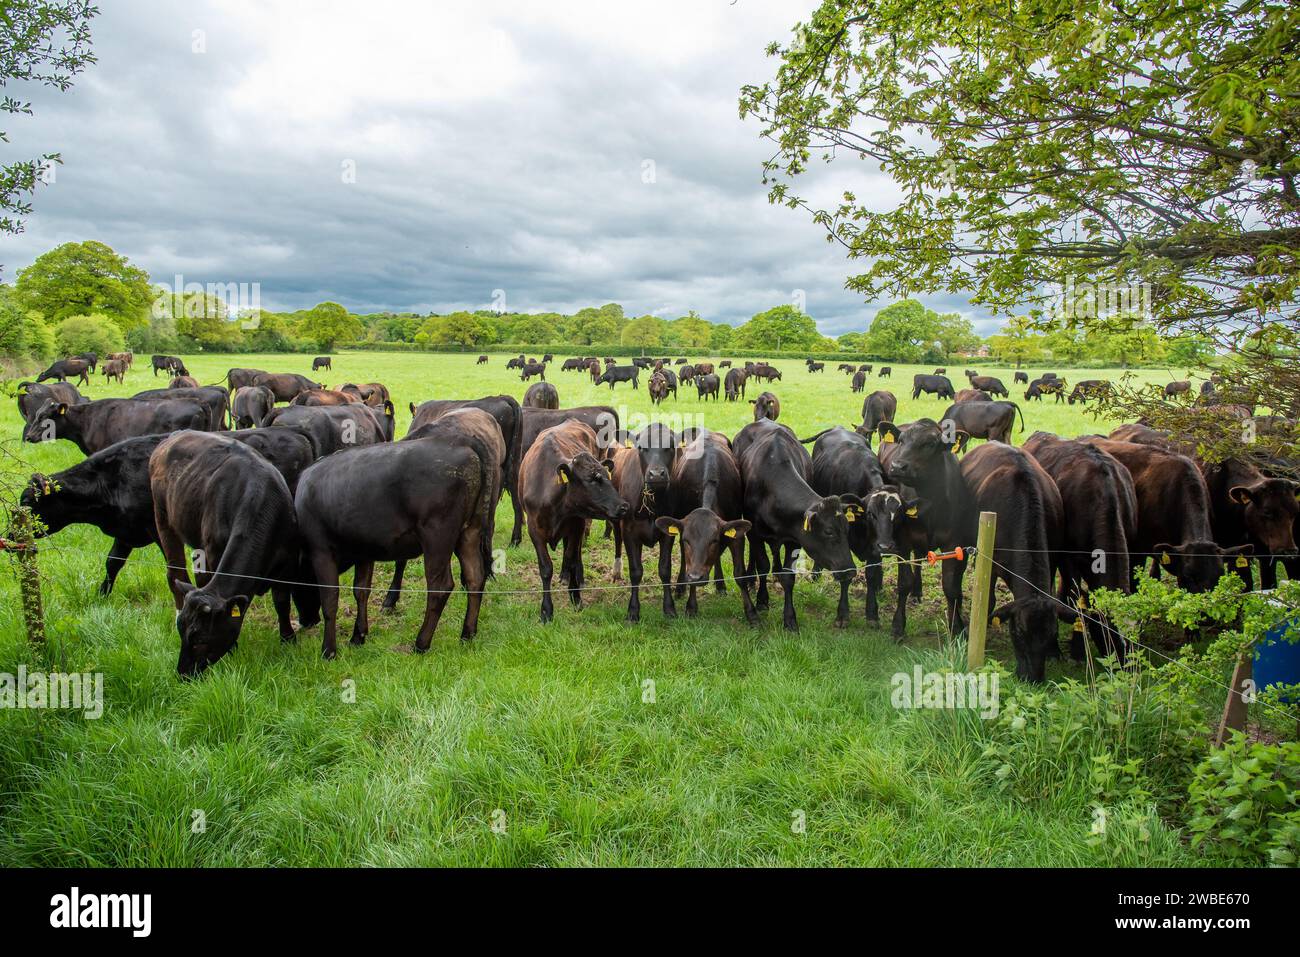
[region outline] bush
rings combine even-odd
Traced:
[[[125,350],[125,341],[120,326],[102,314],[70,316],[58,324],[56,334],[58,349],[63,355],[72,355],[85,352],[94,352],[101,356],[112,352],[119,352]]]
[[[1214,752],[1197,767],[1189,791],[1193,846],[1209,841],[1227,856],[1255,865],[1296,866],[1300,861],[1300,742],[1273,744],[1248,741],[1242,734],[1236,734],[1223,748]]]

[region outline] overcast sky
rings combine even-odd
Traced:
[[[803,291],[807,309],[828,336],[865,328],[879,306],[843,289],[844,278],[864,265],[850,263],[804,212],[768,205],[759,166],[772,149],[736,108],[741,85],[770,78],[776,66],[762,51],[812,10],[812,1],[700,0],[630,4],[599,2],[355,2],[107,0],[92,27],[97,62],[68,93],[13,90],[34,102],[35,118],[5,118],[12,155],[64,154],[53,185],[40,189],[24,235],[0,239],[5,279],[60,242],[98,238],[163,282],[259,283],[264,308],[293,309],[335,299],[356,312],[487,308],[502,289],[506,309],[562,312],[615,300],[631,314],[675,318],[693,308],[710,321],[740,322]],[[800,188],[819,199],[848,188],[878,204],[894,195],[888,179],[847,158],[815,173]],[[924,300],[938,311],[961,311],[986,335],[995,327],[963,300],[937,295]]]

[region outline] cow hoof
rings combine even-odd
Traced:
[[[834,622],[834,627],[837,629],[843,629],[847,627],[848,623],[846,620],[840,619],[837,618]]]
[[[395,604],[391,605],[386,603],[380,607],[381,613],[387,615],[393,615],[397,613],[397,608]]]
[[[879,625],[879,618],[878,614],[868,614],[864,617],[867,623],[875,625]]]
[[[337,658],[337,650],[329,650],[327,649],[322,651],[322,658],[325,660],[333,660]]]
[[[280,639],[283,643],[295,642],[297,638],[296,632],[290,632],[286,634],[281,634]]]
[[[418,642],[413,645],[413,650],[416,654],[420,654],[422,655],[427,653],[429,649],[428,645],[422,647]]]
[[[99,594],[102,598],[107,596],[111,593],[112,585],[107,581],[103,581],[99,587]]]
[[[630,612],[626,615],[625,619],[626,623],[635,624],[639,623],[639,613],[634,613]]]
[[[354,635],[350,638],[349,643],[350,645],[359,646],[364,645],[366,641],[366,635]]]

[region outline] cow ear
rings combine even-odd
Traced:
[[[393,403],[390,401],[384,402],[384,411],[385,415],[392,416],[395,414]]]
[[[891,443],[896,442],[899,437],[900,432],[893,422],[887,421],[881,421],[877,427],[877,431],[881,438],[882,443]]]
[[[178,580],[173,583],[176,590],[183,596],[196,589],[197,586],[188,581]]]
[[[681,525],[679,521],[670,517],[661,516],[656,519],[654,524],[659,531],[664,534],[674,536],[679,535],[681,530]]]
[[[570,466],[566,463],[561,463],[557,465],[557,481],[561,484],[567,484],[571,478],[571,471]]]
[[[246,614],[250,601],[249,596],[238,595],[229,599],[226,603],[224,610],[226,617],[237,620],[241,620]]]
[[[740,537],[744,537],[752,527],[750,522],[744,519],[727,522],[722,527],[722,536],[726,538],[733,539]]]
[[[912,499],[904,502],[902,511],[906,518],[915,520],[919,519],[922,506],[922,501],[919,499]]]
[[[409,403],[409,408],[412,415],[414,415],[416,411],[416,406],[413,402]]]
[[[990,623],[995,627],[1000,627],[1014,614],[1016,602],[1012,601],[994,610],[989,619]]]
[[[1245,486],[1235,486],[1229,489],[1228,494],[1229,500],[1238,505],[1244,506],[1249,504],[1252,500],[1252,492],[1250,488]]]
[[[960,450],[965,448],[971,437],[969,433],[963,430],[956,430],[955,435],[954,443],[951,450],[955,455]]]
[[[1175,570],[1179,567],[1180,559],[1176,546],[1166,543],[1159,543],[1154,548],[1154,553],[1159,564],[1165,569]]]
[[[62,416],[66,415],[69,406],[65,403],[60,403],[57,408],[56,411],[58,415]]]
[[[613,458],[605,458],[601,464],[603,465],[607,472],[611,481],[613,481],[615,464]]]
[[[813,519],[816,514],[815,508],[811,508],[804,513],[803,522],[803,532],[810,532]]]

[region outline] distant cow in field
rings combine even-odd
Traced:
[[[631,382],[634,391],[639,388],[639,377],[640,367],[635,365],[623,366],[613,365],[606,368],[605,372],[595,381],[597,385],[608,383],[612,392],[617,382]]]
[[[768,381],[779,381],[781,378],[781,372],[774,367],[765,363],[756,363],[750,373],[755,379],[764,379]]]
[[[940,399],[951,399],[955,397],[955,391],[950,380],[941,374],[936,373],[932,375],[920,374],[914,375],[912,399],[917,399],[922,392],[933,395]]]
[[[558,391],[554,385],[543,381],[530,386],[526,391],[521,406],[543,409],[559,409]]]
[[[1106,380],[1084,380],[1077,383],[1067,399],[1069,405],[1073,405],[1076,401],[1082,403],[1090,399],[1097,399],[1102,397],[1110,390],[1110,382]]]
[[[489,355],[482,354],[478,356],[476,361],[476,365],[487,364],[489,361]]]
[[[968,380],[973,388],[995,395],[1006,397],[1010,393],[999,378],[988,376],[980,376],[968,370]]]
[[[178,366],[183,368],[183,362],[179,357],[167,355],[154,355],[150,357],[154,376],[160,371],[170,373]]]
[[[322,369],[326,369],[332,371],[332,362],[330,357],[326,356],[322,356],[313,358],[312,367],[312,373],[316,372]]]
[[[526,363],[525,356],[521,354],[517,357],[512,358],[507,361],[506,368],[507,370],[514,369],[522,369]]]
[[[892,378],[892,366],[882,366],[878,373],[878,378]]]
[[[48,379],[54,379],[59,382],[63,382],[69,378],[76,378],[78,384],[89,385],[90,364],[85,360],[77,358],[69,358],[56,361],[38,376],[35,382],[40,383]]]
[[[866,374],[859,370],[854,373],[851,382],[851,392],[856,394],[865,391]]]
[[[1172,381],[1164,387],[1162,395],[1166,398],[1171,398],[1188,393],[1191,387],[1190,381]]]
[[[522,381],[527,381],[534,376],[538,376],[545,382],[545,371],[546,367],[545,363],[529,361],[522,367],[520,377]]]
[[[561,364],[561,371],[579,371],[587,367],[587,360],[580,358],[566,358]]]
[[[711,396],[716,402],[719,396],[719,389],[720,385],[719,378],[716,373],[711,373],[696,375],[697,400],[703,399],[706,400]]]
[[[125,361],[120,359],[114,359],[105,362],[101,368],[101,372],[105,376],[106,380],[115,380],[121,385],[124,381],[124,377],[127,370]]]
[[[1013,384],[1018,384],[1023,383],[1028,385],[1029,379],[1027,373],[1023,371],[1015,371],[1013,374]]]
[[[1066,384],[1062,379],[1041,377],[1030,382],[1025,394],[1025,400],[1041,400],[1043,395],[1048,394],[1053,395],[1058,403],[1064,399],[1064,391]]]
[[[724,393],[727,401],[735,401],[744,397],[746,392],[747,374],[743,368],[731,368],[727,371],[724,383]]]
[[[807,369],[809,373],[824,372],[825,366],[824,362],[813,362],[809,361],[807,365]]]

